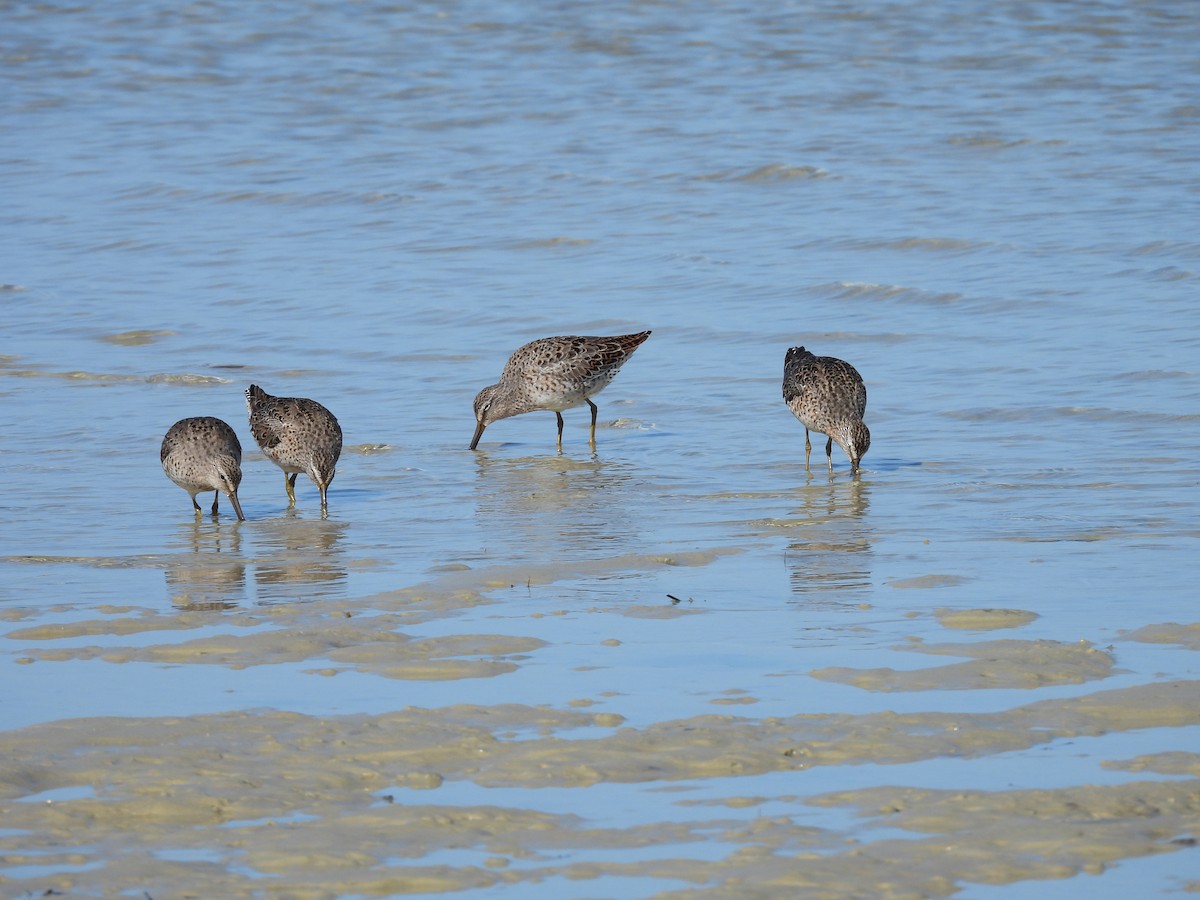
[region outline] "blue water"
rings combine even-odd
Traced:
[[[915,668],[942,661],[893,649],[911,637],[933,642],[996,638],[941,628],[934,608],[1008,607],[1038,612],[1034,624],[998,636],[1110,644],[1141,625],[1194,621],[1200,436],[1200,241],[1196,233],[1200,135],[1200,20],[1188,3],[1089,3],[673,4],[166,4],[4,7],[0,169],[0,485],[0,611],[18,628],[193,607],[214,618],[286,604],[345,602],[369,611],[373,594],[437,581],[448,569],[504,567],[513,586],[487,589],[488,604],[422,623],[417,634],[510,633],[547,641],[509,676],[406,683],[404,703],[434,707],[461,702],[555,704],[615,690],[605,707],[639,725],[716,711],[756,717],[814,711],[993,710],[1096,688],[873,694],[807,677],[822,666]],[[313,677],[320,660],[233,669],[80,659],[18,662],[45,650],[192,640],[197,631],[31,641],[0,636],[7,728],[88,715],[182,715],[266,706],[323,714],[394,709],[395,681],[360,673]],[[549,412],[497,422],[471,454],[472,398],[520,343],[542,335],[646,330],[655,332],[601,397],[597,451],[587,448],[587,411],[570,411],[560,457]],[[817,438],[811,475],[803,467],[803,431],[780,400],[783,353],[794,343],[853,361],[868,383],[872,447],[856,482],[836,448],[831,478]],[[253,448],[241,392],[252,381],[277,394],[316,397],[339,416],[348,444],[322,521],[311,484],[300,483],[298,510],[287,513],[279,472]],[[172,421],[214,414],[236,426],[247,452],[241,498],[249,521],[193,519],[186,496],[161,474],[157,446]],[[1124,643],[1108,687],[1197,674],[1194,651]],[[1145,890],[1170,890],[1187,877],[1186,852],[1148,862]],[[606,561],[697,552],[729,553],[694,567]],[[624,606],[671,604],[695,614],[665,621],[622,616]],[[1156,730],[1141,752],[1196,749]],[[756,705],[713,707],[727,689],[749,690]],[[1087,878],[1089,893],[1125,896],[1120,880]],[[951,576],[945,587],[893,587],[925,576]],[[1043,762],[1074,784],[1071,756]]]

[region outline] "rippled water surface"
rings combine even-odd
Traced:
[[[0,304],[0,515],[1,742],[0,886],[18,893],[352,896],[455,892],[468,897],[815,896],[1112,896],[1193,889],[1200,810],[1200,680],[1195,600],[1200,432],[1200,242],[1196,229],[1200,136],[1200,17],[1189,3],[572,4],[211,3],[1,5]],[[472,399],[522,342],[551,334],[613,334],[654,331],[601,396],[597,448],[587,446],[587,410],[569,410],[561,455],[548,411],[500,421],[471,453]],[[836,447],[830,475],[819,436],[806,472],[802,430],[779,396],[784,352],[794,344],[853,361],[867,383],[872,446],[857,479]],[[347,438],[325,520],[304,477],[289,511],[279,471],[252,444],[242,393],[248,384],[325,403]],[[246,521],[197,516],[157,462],[163,432],[188,415],[219,415],[242,437]],[[161,746],[197,747],[208,735],[246,768],[165,755],[133,782],[106,773]],[[453,756],[465,733],[493,749],[473,764]],[[980,791],[961,822],[949,807],[966,791]],[[326,732],[354,751],[318,756]],[[272,793],[258,757],[287,783]],[[478,834],[454,810],[494,823]]]

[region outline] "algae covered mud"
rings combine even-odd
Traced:
[[[1199,24],[1179,3],[786,4],[770,10],[733,4],[238,4],[218,3],[42,6],[5,10],[0,306],[0,714],[0,892],[7,896],[342,897],[440,894],[476,898],[1144,896],[1196,890],[1200,781],[1200,616],[1195,605],[1200,473],[1200,248],[1194,236]],[[550,412],[507,419],[471,452],[472,400],[513,349],[538,336],[654,332],[603,395],[595,450],[587,410],[568,410],[560,455]],[[871,448],[860,475],[803,466],[803,431],[781,399],[784,352],[793,344],[850,361],[867,383]],[[309,483],[289,510],[276,467],[253,448],[242,394],[250,384],[327,405],[345,432],[327,519]],[[157,462],[170,423],[199,414],[225,419],[242,439],[244,521],[194,514]]]

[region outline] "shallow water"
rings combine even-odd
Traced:
[[[3,668],[0,881],[11,892],[354,896],[400,893],[566,897],[808,895],[1127,895],[1132,871],[1142,893],[1192,889],[1200,783],[1195,575],[1200,431],[1200,247],[1195,233],[1200,23],[1182,4],[791,4],[765,11],[740,5],[212,4],[6,8],[1,376],[0,664]],[[569,410],[562,455],[549,412],[498,422],[473,454],[471,400],[521,342],[550,334],[627,332],[654,331],[602,396],[597,448],[587,447],[587,410]],[[867,381],[872,447],[856,480],[837,448],[830,476],[818,438],[806,473],[802,431],[779,397],[784,350],[794,344],[853,361]],[[316,397],[339,416],[347,443],[323,520],[310,483],[288,511],[279,472],[252,446],[241,392],[252,381],[277,394]],[[246,450],[241,498],[248,519],[197,517],[157,464],[162,433],[186,415],[217,415],[235,426]]]

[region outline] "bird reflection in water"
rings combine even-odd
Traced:
[[[793,593],[815,598],[824,596],[839,603],[854,603],[866,600],[872,584],[872,533],[868,516],[870,484],[859,479],[847,480],[830,478],[828,483],[815,483],[810,477],[808,483],[795,492],[800,505],[789,513],[789,519],[797,524],[790,530],[794,536],[785,553]]]
[[[627,463],[605,460],[596,455],[583,459],[557,455],[516,458],[491,455],[485,452],[475,456],[479,485],[476,516],[482,533],[487,536],[486,556],[497,559],[551,561],[556,558],[574,559],[621,554],[640,548],[638,497],[644,496],[643,486]]]
[[[348,570],[343,543],[348,523],[334,519],[305,517],[291,509],[280,516],[255,522],[254,577],[258,602],[302,601],[342,594]]]
[[[180,526],[169,546],[181,548],[182,552],[165,569],[165,578],[172,602],[177,609],[190,611],[230,609],[239,606],[246,598],[246,562],[241,551],[243,538],[241,526],[228,522],[196,517],[192,522]]]

